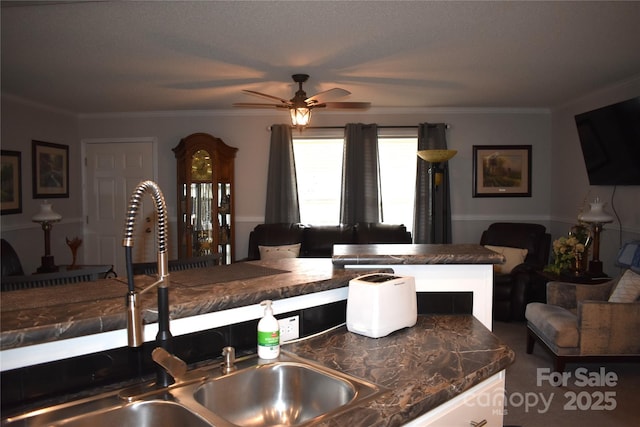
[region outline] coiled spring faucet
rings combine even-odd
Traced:
[[[168,255],[166,241],[168,233],[166,205],[164,197],[159,187],[155,182],[147,180],[140,182],[131,195],[127,210],[123,243],[125,251],[128,285],[128,291],[126,300],[127,314],[128,346],[133,347],[139,347],[144,343],[142,317],[138,299],[141,294],[157,286],[158,312],[158,333],[156,337],[156,344],[172,354],[172,336],[169,329],[169,303],[168,292],[169,282]],[[132,259],[132,249],[134,244],[133,233],[136,218],[142,198],[148,191],[152,197],[158,218],[157,235],[158,250],[157,255],[157,281],[140,291],[136,291],[134,284],[134,279]],[[157,384],[161,386],[166,386],[173,383],[173,378],[164,370],[158,370]]]

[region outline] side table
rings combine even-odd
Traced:
[[[578,276],[569,274],[559,274],[543,271],[536,271],[532,276],[532,285],[530,298],[530,302],[539,302],[546,303],[546,283],[553,281],[557,281],[581,284],[599,284],[604,283],[612,279],[611,277],[603,276],[594,277],[587,274]]]

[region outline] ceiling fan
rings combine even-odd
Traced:
[[[343,88],[334,88],[320,92],[308,98],[302,86],[308,79],[310,75],[304,74],[293,74],[292,79],[299,84],[299,88],[294,97],[289,100],[255,91],[249,90],[243,90],[245,93],[269,99],[278,102],[274,103],[234,103],[233,107],[264,108],[273,108],[288,109],[291,115],[292,125],[300,130],[309,125],[311,116],[311,111],[315,108],[346,109],[367,109],[372,105],[368,102],[333,102],[332,99],[343,98],[351,93]]]

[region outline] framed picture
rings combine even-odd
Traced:
[[[531,197],[531,153],[532,147],[528,145],[489,145],[485,146],[473,146],[473,197]]]
[[[65,145],[43,142],[34,140],[32,143],[32,160],[33,176],[32,180],[33,188],[33,198],[65,198],[69,197],[69,187],[68,183],[69,171],[69,147]]]
[[[1,214],[14,214],[22,212],[22,184],[21,161],[21,152],[17,151],[1,150],[1,194],[0,198]]]

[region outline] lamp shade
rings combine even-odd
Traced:
[[[51,222],[56,222],[61,220],[62,216],[54,211],[51,204],[45,201],[40,205],[40,210],[32,217],[32,221],[40,223]]]
[[[306,126],[310,123],[311,113],[311,109],[306,107],[299,107],[297,108],[291,108],[290,110],[292,125],[298,127],[302,127]]]
[[[457,154],[457,150],[430,149],[417,151],[417,154],[420,158],[428,162],[433,163],[439,163],[444,162],[449,160]]]
[[[590,205],[591,208],[589,212],[579,215],[578,219],[585,222],[590,223],[600,224],[609,223],[613,221],[613,217],[604,211],[604,203],[600,202],[599,198],[596,198]]]

